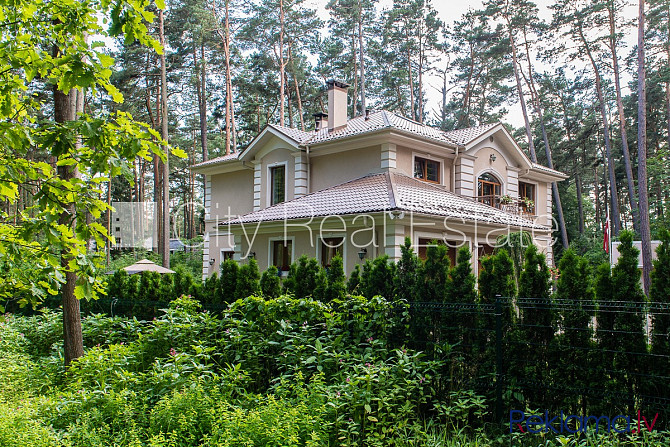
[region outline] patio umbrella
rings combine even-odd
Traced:
[[[175,273],[174,271],[156,264],[148,259],[144,259],[122,269],[130,274],[139,273],[147,271],[156,272],[161,274],[170,273]]]

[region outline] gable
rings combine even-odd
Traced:
[[[465,154],[478,158],[482,162],[487,162],[493,152],[497,158],[502,157],[506,166],[518,169],[526,170],[532,168],[532,163],[502,124],[498,124],[487,132],[483,133],[477,138],[469,142],[465,147]],[[482,154],[479,153],[484,150]]]
[[[298,151],[300,143],[294,139],[276,129],[272,126],[267,126],[249,145],[240,155],[239,158],[242,161],[250,161],[262,158],[277,149],[286,149],[292,151]]]

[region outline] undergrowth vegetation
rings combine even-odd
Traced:
[[[268,300],[252,297],[236,301],[220,316],[202,310],[199,303],[186,296],[173,301],[160,317],[147,321],[94,314],[83,319],[86,353],[65,372],[61,356],[62,327],[58,312],[48,311],[32,317],[6,315],[0,325],[0,418],[0,445],[7,446],[299,446],[522,445],[631,445],[632,437],[548,438],[538,435],[505,434],[505,424],[483,423],[491,420],[484,398],[469,390],[449,390],[448,370],[452,359],[447,354],[444,360],[429,359],[423,353],[395,343],[406,329],[407,303],[357,297],[327,303],[283,296]],[[661,434],[646,434],[638,442],[664,443]]]

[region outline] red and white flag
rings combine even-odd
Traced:
[[[609,254],[610,236],[610,226],[609,217],[608,217],[605,224],[604,233],[603,248],[605,252]]]

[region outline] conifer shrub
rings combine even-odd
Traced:
[[[207,304],[220,304],[218,291],[219,285],[218,273],[214,272],[208,276],[203,283],[198,299],[199,298],[200,302]]]
[[[589,309],[594,305],[594,294],[591,285],[590,267],[587,260],[575,254],[574,250],[568,249],[564,253],[559,264],[560,275],[558,280],[555,297],[559,314],[557,323],[561,333],[554,338],[556,348],[560,354],[554,363],[554,371],[560,371],[561,381],[576,389],[583,389],[589,386],[590,378],[594,371],[589,371],[589,367],[593,368],[595,364],[589,350],[592,346],[592,329],[590,325],[592,314]],[[575,393],[563,396],[563,403],[566,408],[577,409],[579,401],[587,398]]]
[[[220,266],[220,274],[218,292],[219,302],[226,303],[234,302],[238,298],[235,294],[238,273],[240,268],[238,262],[232,259],[226,259]]]
[[[651,280],[650,299],[652,303],[667,306],[670,304],[670,230],[662,230],[659,235],[661,243],[656,251],[658,257],[654,262],[654,269],[651,274]],[[657,313],[653,318],[653,335],[652,350],[655,354],[664,355],[670,355],[670,315],[670,311],[666,310]]]
[[[343,261],[342,257],[340,255],[336,255],[331,261],[330,267],[326,271],[326,280],[325,301],[332,301],[336,299],[341,299],[345,297],[347,289],[346,284],[346,277],[344,272]]]
[[[388,299],[392,299],[394,295],[393,287],[395,272],[395,264],[389,260],[388,255],[382,255],[371,261],[366,261],[361,279],[361,288],[363,295],[369,298],[376,296],[382,296]]]
[[[361,274],[360,264],[356,264],[353,269],[351,273],[347,282],[347,292],[353,295],[360,294],[360,290]]]
[[[431,302],[443,302],[446,297],[446,288],[449,275],[450,265],[450,260],[448,256],[448,251],[445,245],[432,241],[426,251],[426,258],[419,270],[417,284],[421,291],[421,300]]]
[[[394,282],[395,294],[398,299],[402,299],[409,302],[417,300],[417,277],[420,265],[420,262],[411,246],[411,241],[409,237],[406,237],[403,245],[401,245],[401,257],[397,264]]]
[[[279,271],[276,266],[272,265],[265,270],[261,276],[260,282],[260,286],[262,295],[265,299],[273,299],[279,297],[281,294],[281,281],[279,275]]]
[[[297,298],[303,298],[312,296],[317,286],[317,280],[321,267],[315,258],[310,258],[306,255],[302,255],[297,261],[291,264],[289,272],[284,284],[286,291],[292,294]]]
[[[619,352],[614,354],[612,367],[623,391],[634,389],[641,384],[640,374],[645,374],[649,365],[645,364],[643,354],[647,353],[647,346],[645,332],[645,317],[642,303],[646,300],[640,281],[641,273],[638,267],[639,251],[633,244],[633,233],[629,231],[622,231],[619,236],[619,243],[618,250],[620,255],[616,265],[612,268],[612,280],[613,300],[623,305],[623,308],[616,312],[614,319],[614,350]],[[630,410],[635,406],[632,400],[629,405]]]
[[[251,296],[257,296],[261,293],[260,288],[260,275],[258,265],[256,259],[250,258],[248,262],[240,267],[237,277],[235,295],[239,299],[245,298]]]

